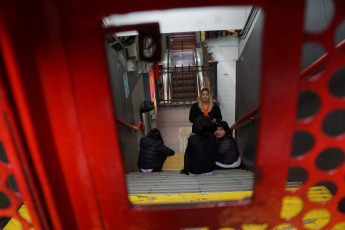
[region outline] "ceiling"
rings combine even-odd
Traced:
[[[121,26],[126,25],[131,25],[145,23],[159,22],[160,30],[161,33],[175,33],[180,32],[203,31],[224,30],[239,29],[243,29],[252,8],[252,6],[234,7],[225,6],[223,7],[210,7],[188,8],[164,10],[149,11],[143,12],[135,12],[121,15],[117,14],[104,18],[104,23],[107,25]],[[137,31],[132,31],[128,32],[123,32],[115,34],[119,36],[137,35]]]

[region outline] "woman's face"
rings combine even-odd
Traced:
[[[201,95],[202,102],[206,102],[205,103],[209,101],[209,93],[207,91],[203,91]]]
[[[216,138],[218,139],[223,138],[225,134],[225,129],[224,131],[223,127],[217,127],[217,129],[215,133],[216,133]]]

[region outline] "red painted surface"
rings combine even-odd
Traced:
[[[336,51],[332,38],[337,25],[344,20],[345,4],[343,0],[334,0],[336,7],[335,15],[331,24],[326,30],[316,34],[309,34],[303,31],[304,1],[296,0],[251,0],[177,1],[140,1],[120,4],[116,1],[71,1],[36,0],[32,1],[0,1],[0,44],[4,67],[1,76],[10,82],[1,88],[1,128],[9,124],[15,131],[10,138],[10,131],[2,128],[0,135],[4,144],[23,196],[7,195],[16,205],[22,201],[28,204],[33,220],[33,226],[37,229],[59,229],[160,229],[174,229],[207,226],[211,229],[230,227],[237,229],[244,223],[268,223],[271,230],[276,224],[289,222],[302,229],[302,216],[312,208],[326,208],[333,216],[326,230],[344,219],[344,215],[337,211],[337,203],[345,197],[344,184],[344,165],[331,172],[322,172],[315,167],[315,158],[325,147],[336,146],[344,151],[344,135],[333,138],[325,135],[320,128],[323,118],[332,110],[345,108],[344,100],[330,95],[326,87],[331,74],[345,63],[344,53]],[[265,10],[262,57],[262,73],[258,138],[255,169],[256,173],[253,199],[245,201],[168,206],[139,207],[128,203],[121,152],[113,110],[103,43],[102,17],[115,13],[127,13],[132,11],[202,6],[209,5],[259,5]],[[328,51],[328,63],[320,77],[309,81],[300,79],[300,63],[301,47],[304,42],[318,42]],[[298,92],[304,89],[314,90],[322,99],[322,105],[317,114],[310,119],[296,121],[296,112]],[[313,203],[306,198],[308,188],[321,180],[330,180],[337,184],[339,190],[330,202],[319,204]],[[307,154],[295,159],[290,157],[293,134],[297,130],[306,130],[314,136],[315,144]],[[304,186],[293,194],[284,190],[288,169],[293,166],[301,166],[307,170],[309,176]],[[304,202],[304,208],[300,214],[290,220],[282,220],[279,216],[283,196],[299,195]],[[15,205],[0,211],[2,215],[15,215]],[[9,107],[10,99],[5,96],[8,91],[13,95],[13,103]],[[18,161],[25,156],[33,163]],[[30,172],[26,180],[23,171]],[[22,221],[26,229],[31,225]],[[3,119],[8,115],[10,123]],[[15,145],[20,151],[13,151]],[[7,170],[5,165],[1,170]]]
[[[154,104],[155,110],[156,115],[157,114],[157,110],[156,95],[155,83],[154,68],[151,68],[150,72],[149,73],[149,77],[150,93],[151,100]]]
[[[26,147],[22,138],[22,134],[18,125],[17,114],[14,114],[13,107],[13,100],[9,91],[8,90],[8,83],[5,76],[6,74],[2,61],[0,61],[0,77],[1,81],[0,88],[0,115],[0,141],[6,154],[8,161],[1,161],[0,166],[1,189],[1,193],[5,194],[9,201],[9,206],[5,207],[3,204],[4,197],[2,195],[1,217],[12,217],[18,220],[22,220],[22,228],[27,229],[34,226],[38,229],[49,229],[50,227],[47,218],[47,214],[44,210],[40,193],[36,187],[35,174],[34,170],[31,166],[28,157]],[[30,222],[24,220],[18,215],[17,210],[22,204],[23,200],[25,200],[32,219],[34,225]],[[9,188],[8,180],[12,176],[14,175],[19,191],[10,187]]]
[[[153,63],[154,77],[155,80],[159,80],[159,75],[158,64],[159,63],[155,62]]]

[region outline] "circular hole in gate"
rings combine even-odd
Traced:
[[[12,175],[10,175],[7,180],[7,183],[8,187],[14,191],[19,192],[19,190],[14,176]]]
[[[7,160],[7,155],[6,155],[4,147],[1,141],[0,144],[0,161],[4,163],[9,163],[8,158]]]
[[[286,223],[282,224],[281,224],[273,228],[272,230],[298,230],[294,225]]]
[[[314,144],[314,140],[313,136],[309,133],[305,131],[299,131],[294,134],[293,142],[292,155],[293,156],[295,157],[300,156],[304,154],[310,150],[313,146]]]
[[[329,82],[329,87],[331,94],[332,94],[337,97],[344,97],[345,95],[345,67],[340,67],[342,68],[337,69],[332,75]]]
[[[309,188],[308,193],[308,197],[310,201],[317,203],[323,203],[328,201],[332,199],[332,198],[335,194],[337,190],[337,185],[329,181],[322,181]]]
[[[321,152],[316,159],[316,167],[321,170],[324,171],[328,171],[336,168],[343,164],[345,158],[344,154],[342,150],[338,148],[328,148]]]
[[[338,208],[337,206],[339,212],[342,212],[340,213],[345,214],[345,198],[344,198],[340,200],[338,204]]]
[[[299,119],[303,119],[311,116],[317,113],[321,105],[321,100],[319,96],[315,93],[311,91],[301,91],[299,95],[298,101],[297,118]]]
[[[292,218],[296,216],[302,211],[303,207],[303,201],[300,197],[296,196],[285,196],[282,201],[282,206],[280,214],[280,218],[283,219],[287,219]]]
[[[242,230],[252,230],[256,229],[265,230],[268,228],[268,224],[242,224],[241,226]]]
[[[145,36],[143,40],[143,53],[144,57],[148,58],[152,58],[154,55],[156,51],[156,44],[154,40],[151,36]]]
[[[10,201],[6,194],[2,192],[0,192],[0,209],[4,209],[10,206]]]
[[[304,27],[305,31],[313,33],[316,33],[326,29],[331,22],[334,16],[335,8],[334,4],[332,0],[307,0],[306,3],[305,14]]]
[[[329,211],[326,209],[314,209],[306,213],[306,214],[303,218],[303,227],[307,228],[308,229],[320,229],[324,227],[329,223],[331,219],[331,215]]]
[[[18,214],[24,219],[28,221],[32,220],[31,219],[31,217],[28,210],[27,206],[24,203],[22,206],[21,204],[18,208]]]
[[[340,222],[336,224],[332,229],[333,230],[341,230],[345,229],[345,222]]]
[[[343,41],[343,40],[345,36],[345,20],[341,22],[338,26],[335,32],[334,43],[337,44],[338,44]]]
[[[326,49],[325,51],[324,47],[319,44],[315,43],[304,43],[302,47],[302,51],[301,56],[302,54],[301,63],[301,71],[305,70],[307,68],[320,58],[325,54],[326,54]],[[316,71],[312,72],[308,75],[309,77],[316,76],[316,74],[317,74],[321,72],[325,69],[326,65],[328,62],[328,58],[326,58],[326,60],[325,65],[320,66],[321,68]],[[303,79],[304,77],[306,75],[303,75]]]
[[[307,180],[308,179],[308,175],[307,171],[303,168],[299,167],[293,167],[289,169],[287,181],[290,182],[297,182],[301,185],[305,183]]]
[[[328,114],[323,121],[322,125],[322,129],[324,133],[330,136],[337,136],[342,134],[345,133],[345,110],[337,110]]]
[[[336,194],[337,190],[337,185],[334,183],[330,181],[323,181],[319,182],[313,186],[322,186],[326,187],[333,197]]]
[[[6,226],[7,224],[12,218],[7,216],[1,216],[0,219],[0,227]]]
[[[9,222],[11,223],[7,223],[5,227],[7,228],[5,229],[16,229],[20,230],[24,229],[21,222],[17,219],[13,217],[13,218],[7,217],[5,217],[6,219],[3,221],[7,221],[8,222],[11,221]],[[8,218],[10,219],[8,221],[7,220],[7,219]],[[32,228],[28,229],[31,230],[32,230]]]

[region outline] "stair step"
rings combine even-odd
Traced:
[[[180,74],[173,74],[172,77],[174,83],[174,81],[185,80],[190,80],[195,81],[196,77],[196,73],[195,72],[191,73],[187,72],[186,73]]]
[[[173,99],[184,99],[188,100],[197,98],[197,97],[196,93],[174,93],[173,95]]]
[[[190,80],[188,79],[184,80],[173,80],[173,85],[174,87],[183,86],[193,86],[195,89],[195,80],[193,79]]]
[[[173,92],[174,94],[179,93],[191,93],[196,94],[195,86],[178,86],[173,88]]]
[[[138,172],[128,173],[126,177],[128,191],[130,195],[141,194],[170,194],[193,193],[206,193],[240,191],[253,191],[254,176],[254,172],[238,169],[233,169],[231,170],[217,170],[211,175],[197,175],[189,176],[184,174],[180,174],[178,170],[164,171],[157,173],[142,173]],[[300,182],[287,182],[285,187],[290,188],[299,187],[303,184]]]

